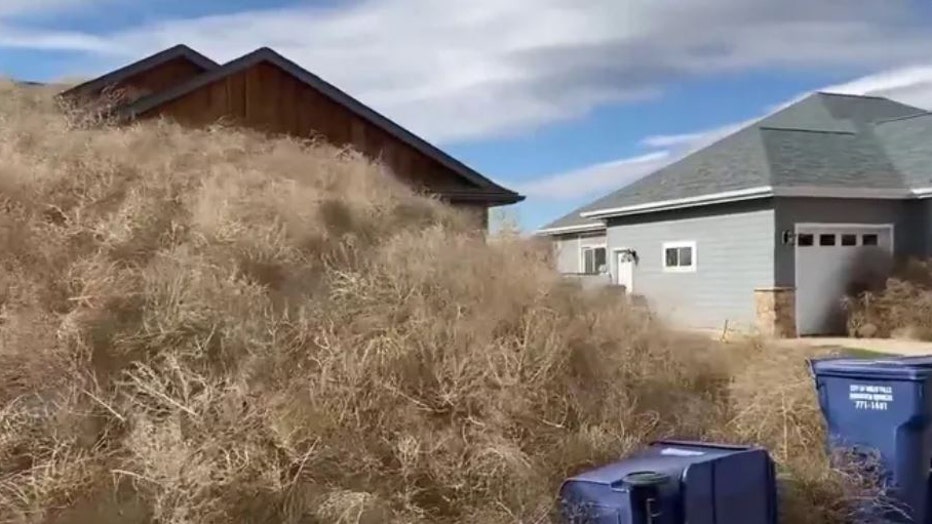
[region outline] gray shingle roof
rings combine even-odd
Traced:
[[[769,175],[764,148],[759,131],[755,128],[745,128],[693,154],[687,156],[598,200],[593,209],[601,209],[634,205],[652,202],[690,197],[707,193],[730,191],[766,185]]]
[[[601,220],[585,218],[580,214],[589,211],[593,211],[600,208],[597,201],[578,208],[570,212],[545,226],[538,231],[542,233],[559,234],[561,231],[569,233],[575,230],[585,230],[589,228],[599,227],[603,225]]]
[[[897,171],[903,175],[908,186],[914,188],[925,188],[932,187],[932,113],[924,113],[917,115],[881,122],[876,125],[875,133],[894,165]]]
[[[879,97],[815,93],[728,136],[547,225],[543,229],[574,223],[585,224],[599,221],[578,217],[581,212],[618,208],[761,187],[839,187],[867,189],[925,187],[932,187],[932,118],[924,110]]]
[[[906,188],[905,182],[888,157],[885,150],[870,130],[857,133],[847,133],[804,131],[762,128],[760,132],[767,158],[770,177],[761,184],[777,187],[810,186],[825,187],[854,187],[875,189],[886,188]]]

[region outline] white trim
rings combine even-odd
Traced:
[[[620,273],[618,266],[618,254],[625,251],[634,251],[633,248],[627,247],[617,247],[612,249],[612,256],[611,263],[614,264],[615,270],[615,274],[613,275],[613,283],[617,285],[620,283],[618,282]],[[630,289],[626,289],[626,292],[630,294],[634,291],[635,270],[634,266],[632,269],[632,275]]]
[[[926,187],[922,188],[915,188],[910,191],[913,193],[914,198],[923,199],[932,197],[932,187]]]
[[[598,210],[581,213],[580,216],[586,218],[605,218],[611,216],[615,216],[667,209],[675,209],[685,207],[698,206],[723,202],[729,202],[747,199],[767,197],[772,195],[774,189],[770,186],[763,186],[753,188],[678,199],[654,202],[643,204]]]
[[[895,199],[932,198],[932,187],[908,189],[882,188],[832,188],[812,186],[798,186],[782,187],[760,186],[751,188],[648,203],[589,211],[579,214],[585,218],[605,218],[661,211],[771,197],[829,198],[852,199]]]
[[[603,248],[606,252],[606,266],[610,268],[610,262],[608,259],[608,253],[607,244],[603,241],[602,243],[584,244],[582,243],[582,239],[579,239],[578,251],[579,263],[578,267],[579,269],[579,274],[596,275],[600,275],[604,273],[586,273],[585,268],[584,251],[588,249],[594,249]]]
[[[590,237],[588,238],[582,237],[579,238],[580,247],[607,247],[607,240],[603,237]]]
[[[537,230],[533,233],[536,235],[548,235],[564,233],[581,232],[604,230],[606,227],[604,223],[599,223],[597,224],[590,224],[570,226],[565,226],[553,228],[545,228]]]
[[[664,273],[691,273],[697,271],[697,242],[693,240],[685,241],[677,241],[663,242],[661,250],[661,266]],[[667,266],[666,261],[666,253],[667,249],[676,248],[682,248],[687,247],[691,249],[691,266]]]

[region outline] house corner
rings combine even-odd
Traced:
[[[797,333],[795,309],[795,287],[769,287],[755,289],[756,323],[759,332],[766,337],[779,338],[795,338]]]

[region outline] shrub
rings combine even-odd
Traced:
[[[890,338],[891,337],[932,341],[932,266],[929,261],[910,260],[880,287],[865,291],[846,300],[848,312],[848,328],[850,333],[855,336]]]
[[[408,189],[360,155],[318,143],[264,137],[227,128],[190,130],[165,122],[118,127],[77,125],[53,106],[46,92],[0,87],[0,461],[0,522],[70,522],[538,522],[549,517],[560,480],[582,469],[615,459],[657,437],[710,438],[764,443],[774,450],[790,488],[785,502],[796,522],[829,522],[843,514],[844,479],[829,469],[821,447],[821,424],[800,355],[775,354],[750,345],[724,346],[671,331],[613,294],[587,292],[554,276],[540,244],[511,236],[489,244],[472,234],[467,216]]]

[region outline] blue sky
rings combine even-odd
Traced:
[[[780,0],[752,2],[745,0],[476,0],[458,4],[437,0],[163,0],[145,3],[134,0],[3,0],[0,4],[0,74],[31,81],[93,76],[174,44],[184,42],[221,62],[264,45],[271,46],[501,183],[528,195],[527,201],[511,209],[525,229],[532,230],[683,155],[812,90],[878,94],[932,109],[932,3],[918,0]]]

